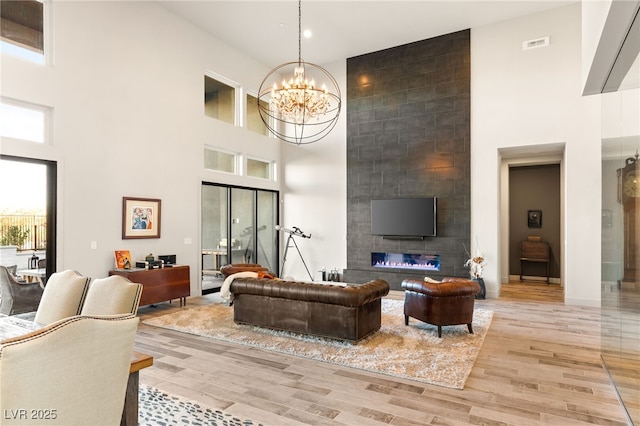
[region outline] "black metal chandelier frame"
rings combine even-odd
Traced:
[[[317,142],[329,134],[337,123],[341,109],[341,93],[336,79],[324,68],[316,64],[303,61],[301,54],[301,0],[298,0],[298,61],[287,62],[272,69],[262,81],[258,91],[258,109],[261,119],[271,134],[283,141],[299,145]],[[305,74],[310,74],[319,78],[327,87],[325,94],[329,100],[329,107],[320,117],[307,114],[307,104],[299,106],[301,113],[301,120],[288,119],[271,105],[272,87],[268,82],[280,80],[283,75],[295,75],[296,68],[302,68]],[[320,89],[310,88],[304,88],[305,92],[310,91],[320,92]]]

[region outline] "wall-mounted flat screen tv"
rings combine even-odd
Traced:
[[[437,206],[437,197],[425,197],[423,198],[381,199],[371,200],[371,231],[373,235],[405,237],[421,237],[436,236]]]

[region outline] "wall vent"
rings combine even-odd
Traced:
[[[525,41],[523,43],[523,50],[528,50],[536,48],[545,47],[549,45],[550,37],[546,36],[547,37],[543,37],[531,40]]]

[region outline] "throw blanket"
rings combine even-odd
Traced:
[[[258,277],[258,273],[249,271],[240,272],[230,275],[226,277],[221,288],[220,293],[221,297],[226,300],[232,300],[232,295],[230,289],[231,284],[235,278],[250,277]]]

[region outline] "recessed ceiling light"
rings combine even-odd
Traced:
[[[309,38],[313,35],[312,34],[311,30],[308,30],[308,29],[304,31],[303,34],[305,38]]]

